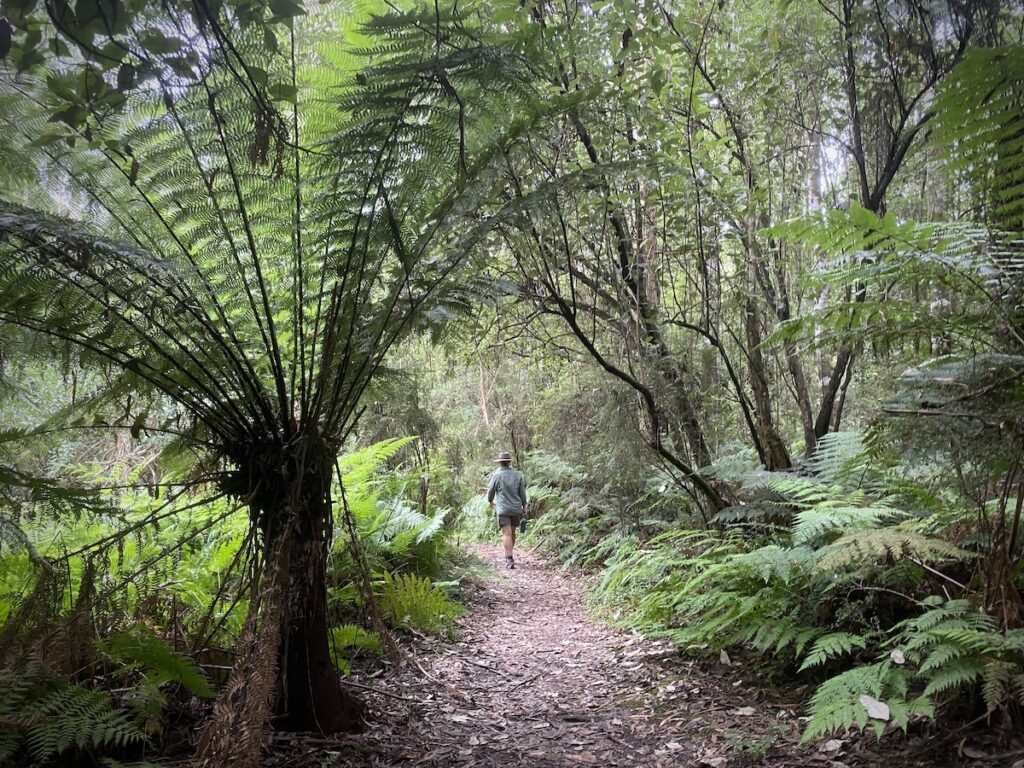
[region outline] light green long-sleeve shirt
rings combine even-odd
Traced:
[[[487,494],[488,502],[494,502],[497,515],[522,514],[527,505],[527,499],[524,477],[522,473],[509,467],[501,467],[491,474]]]

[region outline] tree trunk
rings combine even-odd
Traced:
[[[712,460],[710,449],[702,427],[696,413],[697,409],[688,391],[689,385],[686,380],[690,376],[685,367],[670,358],[667,348],[662,344],[660,348],[662,371],[667,382],[669,391],[667,398],[673,407],[676,418],[665,420],[677,428],[687,447],[691,463],[698,468],[710,465]]]
[[[365,708],[360,700],[341,688],[338,672],[331,657],[327,611],[327,556],[330,546],[332,520],[329,498],[331,459],[326,456],[311,457],[327,468],[305,473],[293,496],[298,501],[288,555],[288,579],[285,589],[286,605],[279,656],[280,670],[279,695],[275,710],[275,726],[285,730],[314,732],[325,734],[360,731]]]
[[[236,462],[243,468],[224,483],[227,491],[248,499],[253,523],[259,530],[263,561],[262,577],[254,583],[244,629],[236,645],[236,662],[201,735],[195,765],[201,768],[253,768],[260,764],[260,752],[266,728],[271,722],[279,729],[316,732],[322,734],[361,730],[365,708],[360,700],[342,689],[330,655],[326,571],[331,532],[330,482],[335,452],[325,442],[307,437],[290,446],[251,446]]]
[[[297,540],[294,545],[295,553],[288,592],[287,612],[280,655],[281,673],[281,689],[276,711],[275,726],[283,730],[316,732],[323,734],[360,731],[365,709],[363,703],[340,686],[338,672],[331,657],[329,642],[329,628],[326,613],[326,591],[324,547],[318,542]]]
[[[811,407],[809,391],[802,364],[793,344],[787,343],[785,347],[786,357],[790,372],[793,379],[795,396],[799,408],[805,443],[805,456],[809,457],[816,449],[817,437],[814,431],[813,415]]]
[[[788,469],[792,464],[788,451],[774,424],[767,373],[767,367],[761,349],[762,338],[760,317],[756,300],[757,284],[754,272],[754,260],[759,257],[752,247],[748,247],[747,266],[747,296],[744,302],[744,326],[750,377],[757,427],[764,450],[767,470],[774,471]]]
[[[814,432],[819,439],[829,432],[833,421],[833,413],[842,384],[844,376],[850,375],[848,369],[852,365],[853,357],[852,349],[849,344],[845,343],[839,348],[834,366],[827,383],[823,389],[823,393],[818,415],[815,422]]]

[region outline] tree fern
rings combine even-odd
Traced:
[[[947,147],[952,171],[972,181],[987,198],[983,207],[991,213],[996,223],[1019,231],[1024,225],[1024,143],[1020,140],[1019,107],[1024,88],[1024,68],[1020,46],[971,50],[943,83],[936,99],[935,110],[938,117],[936,135]]]
[[[110,26],[84,11],[55,25],[43,6],[18,14],[0,92],[3,142],[38,170],[35,180],[20,174],[0,178],[0,320],[57,352],[71,348],[83,367],[110,375],[111,391],[82,408],[106,411],[104,424],[139,435],[147,425],[139,400],[172,409],[177,442],[162,455],[181,473],[186,455],[194,468],[189,487],[211,487],[249,507],[251,556],[288,597],[269,589],[247,603],[254,656],[270,644],[294,656],[277,667],[298,677],[275,697],[263,689],[274,684],[241,652],[224,700],[217,708],[220,734],[249,734],[245,744],[202,742],[203,759],[256,749],[273,700],[312,727],[352,726],[358,718],[325,664],[308,662],[327,653],[326,626],[303,627],[323,612],[326,544],[333,512],[335,459],[361,412],[361,403],[387,352],[408,335],[446,320],[478,282],[460,282],[469,253],[482,244],[499,221],[475,215],[483,202],[499,198],[508,149],[535,123],[565,109],[565,103],[534,98],[531,72],[513,39],[484,30],[473,11],[425,5],[376,19],[338,7],[258,2],[239,5],[121,6]],[[317,718],[303,697],[313,687],[334,692],[331,711]],[[174,562],[191,532],[155,557]],[[307,577],[282,584],[273,575],[285,565]],[[132,578],[155,578],[148,567]],[[429,542],[429,524],[415,534]],[[72,408],[61,427],[77,418]]]

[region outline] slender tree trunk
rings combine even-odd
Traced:
[[[758,292],[757,288],[756,265],[761,256],[754,242],[755,229],[752,224],[748,233],[746,286],[747,294],[744,303],[744,324],[752,392],[758,431],[764,448],[767,469],[774,470],[788,469],[793,464],[785,445],[775,429],[765,360],[760,347],[763,340],[757,298]]]
[[[661,362],[669,390],[668,400],[672,405],[677,416],[667,422],[675,425],[685,441],[692,464],[697,467],[709,466],[712,460],[710,449],[703,429],[697,417],[696,408],[689,393],[687,378],[693,379],[687,370],[677,365],[666,348],[664,348]]]
[[[844,377],[849,375],[851,371],[847,370],[852,366],[853,354],[851,347],[845,342],[838,351],[835,363],[827,383],[823,389],[822,399],[814,428],[815,435],[820,438],[829,432],[833,421],[833,412],[843,383]]]
[[[815,449],[817,440],[814,430],[814,424],[809,391],[803,367],[795,348],[792,344],[786,344],[786,359],[793,380],[796,398],[799,408],[805,443],[805,456],[810,456]]]

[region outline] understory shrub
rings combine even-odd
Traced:
[[[454,627],[454,621],[462,612],[462,608],[452,601],[442,587],[433,583],[429,578],[412,574],[384,574],[380,584],[381,608],[386,621],[392,626],[412,628],[433,633],[451,631]]]
[[[978,566],[976,528],[956,497],[937,495],[908,478],[923,469],[888,460],[879,436],[840,432],[826,437],[801,474],[763,472],[734,456],[709,472],[739,489],[741,502],[718,515],[719,530],[672,530],[644,540],[627,539],[608,558],[594,594],[600,607],[625,625],[651,635],[667,637],[690,652],[716,654],[723,649],[750,648],[769,664],[817,683],[803,739],[870,724],[879,734],[890,724],[905,731],[912,718],[934,717],[941,705],[975,697],[988,713],[1018,714],[1024,699],[1024,629],[1003,626],[982,608],[983,595],[961,583],[957,599],[948,599],[945,593]]]
[[[136,757],[143,748],[159,753],[168,742],[171,728],[192,729],[198,701],[211,699],[229,660],[219,648],[231,647],[240,632],[248,603],[248,540],[252,533],[247,509],[226,499],[162,490],[155,492],[117,492],[94,511],[48,510],[44,503],[24,504],[19,518],[0,510],[0,765],[51,765],[82,757],[95,761]],[[412,500],[417,477],[403,473],[397,461],[413,437],[384,441],[340,458],[347,504],[338,508],[328,586],[332,657],[340,672],[347,674],[355,660],[381,654],[382,637],[367,628],[360,558],[369,570],[367,583],[380,602],[385,622],[391,627],[450,633],[461,608],[448,597],[442,576],[449,552],[446,510],[424,512]],[[120,465],[83,468],[90,485],[109,485]]]

